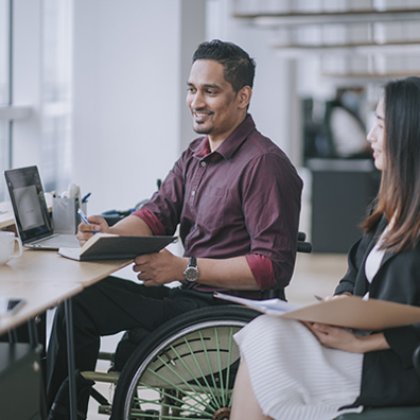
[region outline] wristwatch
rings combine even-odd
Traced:
[[[197,282],[199,275],[199,273],[197,265],[197,259],[194,257],[189,257],[189,262],[185,270],[184,271],[184,277],[186,281],[191,282]]]

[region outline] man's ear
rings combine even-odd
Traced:
[[[248,108],[252,95],[252,88],[249,86],[243,86],[238,92],[238,100],[239,98],[238,104],[239,108],[244,109]]]

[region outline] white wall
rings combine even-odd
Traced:
[[[250,108],[258,129],[265,135],[269,137],[289,155],[296,164],[299,160],[299,146],[296,131],[297,123],[296,119],[295,84],[294,76],[295,70],[294,63],[276,55],[270,44],[271,35],[269,31],[264,30],[249,26],[232,18],[233,2],[229,0],[213,0],[208,2],[208,39],[218,38],[236,43],[248,52],[256,61],[256,73],[253,96]]]
[[[203,25],[185,28],[185,6],[193,0],[140,0],[75,0],[74,15],[75,28],[74,53],[74,181],[80,184],[83,192],[92,192],[88,211],[96,213],[111,208],[124,209],[149,196],[156,189],[156,179],[164,177],[180,153],[182,146],[181,134],[186,132],[186,115],[181,119],[181,109],[184,105],[185,87],[185,58],[180,52],[185,50],[184,55],[191,55],[181,37],[187,35],[189,44],[196,46],[203,38]],[[198,19],[203,19],[204,7],[193,6]]]
[[[250,110],[260,131],[274,141],[297,162],[299,155],[295,115],[293,64],[275,55],[269,45],[267,32],[241,25],[230,17],[232,2],[228,0],[199,1],[195,0],[75,0],[74,15],[74,151],[73,180],[81,185],[83,192],[92,191],[89,213],[115,208],[126,209],[141,199],[149,197],[155,189],[156,179],[164,177],[180,153],[195,136],[191,128],[191,119],[185,104],[186,83],[191,63],[191,56],[198,44],[206,39],[218,38],[238,43],[256,59],[257,67],[254,94]]]

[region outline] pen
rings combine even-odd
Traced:
[[[81,200],[82,203],[86,203],[88,199],[91,195],[91,192],[87,193],[86,196],[85,194]]]
[[[89,225],[92,224],[88,221],[87,217],[81,209],[79,208],[77,212],[79,215],[81,219],[84,223]]]

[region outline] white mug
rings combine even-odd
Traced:
[[[15,236],[14,232],[0,231],[0,265],[5,264],[12,258],[18,257],[22,255],[22,246],[19,238]]]

